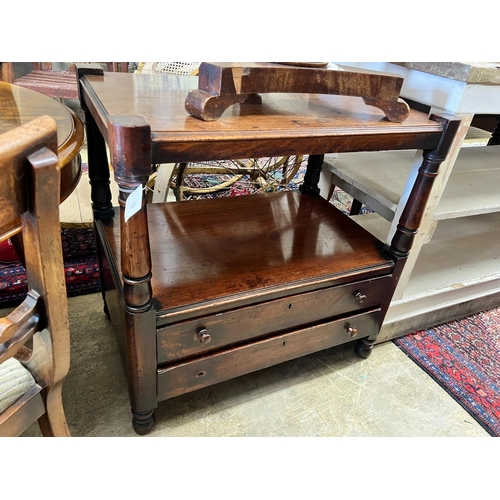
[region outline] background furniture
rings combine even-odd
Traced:
[[[59,218],[59,202],[60,180],[57,151],[56,123],[51,117],[43,116],[0,135],[0,236],[3,240],[13,235],[20,222],[25,243],[23,260],[28,274],[29,292],[24,302],[6,317],[0,319],[0,436],[18,436],[37,420],[44,436],[70,436],[62,403],[62,385],[69,369],[70,356],[69,329]]]
[[[85,138],[84,128],[82,122],[72,110],[53,99],[22,87],[0,81],[0,133],[6,132],[39,116],[46,115],[51,116],[57,123],[57,148],[60,168],[61,186],[61,201],[65,200],[74,189],[79,180],[81,172],[81,162],[79,154]]]
[[[113,323],[126,368],[135,430],[146,434],[154,424],[154,412],[157,402],[335,345],[358,339],[357,354],[367,357],[375,341],[416,232],[433,181],[459,123],[454,117],[432,116],[412,111],[405,123],[390,123],[381,111],[365,105],[361,98],[307,94],[277,94],[262,96],[262,104],[235,106],[215,122],[204,122],[186,114],[184,103],[189,91],[197,88],[197,78],[105,73],[99,67],[83,66],[79,68],[80,98],[86,121],[92,199],[101,265],[105,308]],[[414,147],[423,149],[423,160],[394,237],[387,247],[318,195],[318,183],[325,153],[340,151],[406,149]],[[309,154],[305,181],[300,191],[187,202],[146,204],[145,189],[153,164],[297,154]],[[119,207],[113,206],[110,192],[106,142],[110,151],[115,179],[119,187]]]
[[[25,75],[15,78],[12,62],[0,62],[0,81],[14,84],[32,90],[39,92],[49,97],[60,99],[78,99],[78,89],[74,64],[64,71],[53,69],[52,62],[33,62],[33,69]],[[106,71],[117,71],[128,72],[128,63],[106,62]]]
[[[358,68],[388,72],[405,78],[400,95],[427,112],[450,112],[462,117],[462,124],[436,182],[410,257],[380,333],[379,340],[386,340],[500,305],[500,198],[498,187],[500,172],[500,151],[496,145],[485,147],[463,147],[480,144],[478,131],[470,126],[482,126],[493,132],[493,139],[487,138],[481,144],[498,144],[497,118],[500,111],[500,70],[497,63],[344,63]],[[339,155],[338,159],[329,161],[334,176],[333,183],[379,213],[354,217],[358,222],[375,234],[387,236],[385,241],[390,241],[411,185],[408,180],[414,173],[419,161],[419,154],[414,151],[350,155]],[[402,166],[398,171],[394,169],[395,164]]]

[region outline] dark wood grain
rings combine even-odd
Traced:
[[[380,243],[364,229],[335,210],[323,199],[304,196],[296,191],[254,196],[205,200],[148,205],[148,217],[151,252],[153,297],[156,310],[161,314],[193,314],[193,309],[201,308],[207,313],[221,303],[227,308],[227,300],[235,306],[251,296],[253,301],[286,293],[296,293],[320,286],[324,287],[347,280],[375,277],[390,272],[394,261],[382,255]],[[117,218],[103,223],[114,261],[120,263],[120,233]],[[321,233],[321,245],[318,245],[317,233]]]
[[[408,117],[409,107],[405,102],[399,99],[403,78],[395,75],[371,71],[362,71],[336,66],[330,68],[314,66],[295,66],[276,63],[216,63],[202,62],[199,69],[198,88],[188,94],[184,107],[191,115],[206,121],[217,120],[229,106],[244,101],[247,96],[253,96],[265,93],[288,93],[327,94],[363,97],[366,103],[381,109],[390,121],[403,121]]]
[[[330,317],[380,307],[382,298],[389,292],[392,282],[391,275],[339,286],[330,287],[306,293],[297,294],[245,307],[175,323],[158,329],[158,363],[161,364],[214,351],[237,344],[249,339],[254,339],[277,332],[312,324]],[[199,335],[201,329],[205,330],[210,339],[205,338],[203,342]]]

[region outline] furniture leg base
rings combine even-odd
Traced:
[[[155,427],[156,421],[154,410],[139,413],[133,412],[132,425],[136,434],[141,435],[147,435]]]
[[[354,349],[356,354],[362,358],[366,359],[367,358],[371,355],[375,341],[376,340],[363,339],[361,339],[355,344]]]

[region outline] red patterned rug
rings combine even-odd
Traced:
[[[100,291],[99,278],[99,271],[95,239],[93,229],[89,224],[62,224],[61,232],[65,270],[65,276],[68,296],[75,296],[90,293],[94,293]],[[0,307],[12,307],[18,305],[25,298],[27,291],[27,280],[25,268],[21,264],[9,240],[0,243]]]
[[[436,381],[458,402],[493,436],[500,436],[500,308],[496,308],[396,339],[392,341]]]

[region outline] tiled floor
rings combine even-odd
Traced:
[[[357,357],[350,346],[334,348],[283,364],[202,390],[160,403],[156,412],[157,424],[150,436],[424,436],[485,437],[489,434],[438,385],[390,341],[376,346],[370,358],[363,360]],[[64,401],[69,425],[73,436],[135,436],[131,426],[126,379],[110,324],[103,312],[100,294],[69,298],[72,351],[71,369],[64,387]],[[60,208],[63,221],[90,220],[88,177],[84,175],[74,195]],[[35,424],[24,434],[28,436],[40,435]]]

